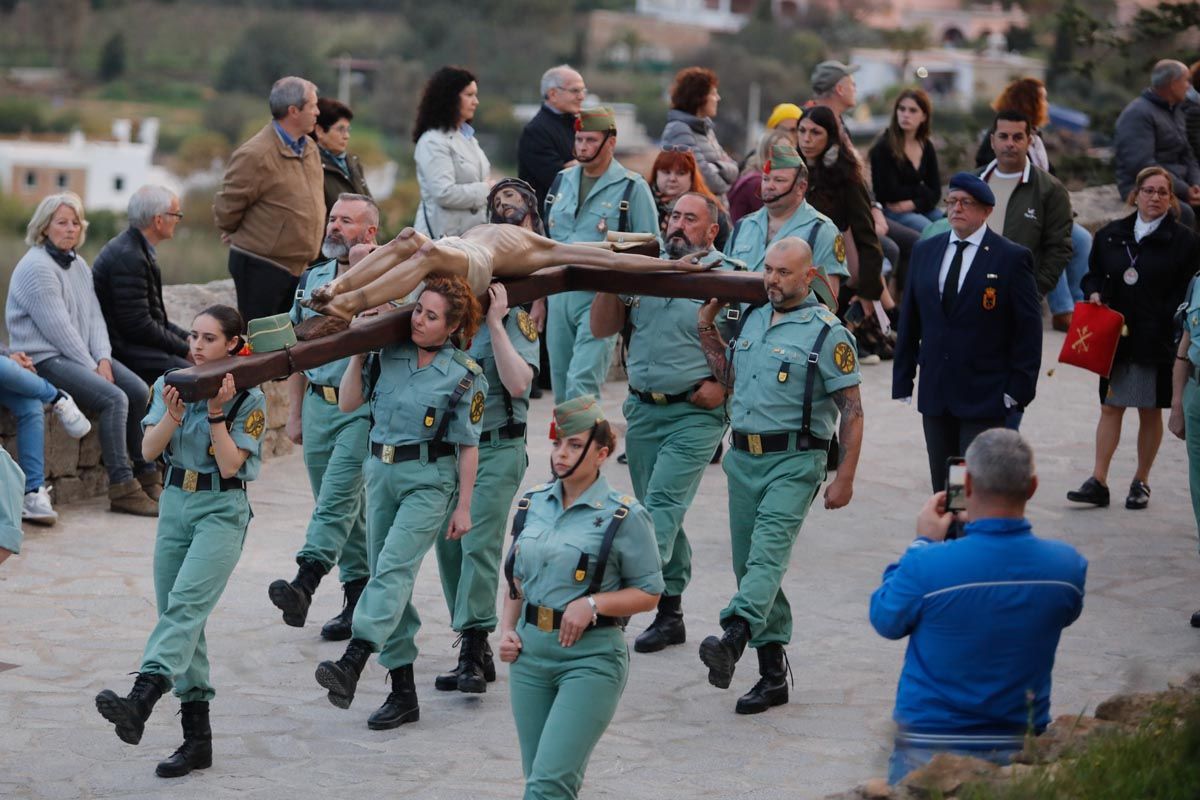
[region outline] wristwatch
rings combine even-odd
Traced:
[[[590,606],[592,611],[592,621],[591,625],[595,626],[598,621],[598,608],[593,596],[588,595],[586,599]]]

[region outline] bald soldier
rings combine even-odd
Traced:
[[[700,646],[700,658],[709,670],[709,683],[728,689],[737,663],[747,644],[758,650],[760,681],[737,701],[736,713],[755,714],[788,702],[786,645],[792,636],[791,609],[781,587],[796,537],[826,475],[830,443],[837,424],[839,467],[824,494],[825,508],[838,509],[850,502],[862,438],[863,416],[855,340],[830,311],[818,303],[813,290],[820,285],[809,245],[802,239],[787,237],[770,246],[763,261],[763,277],[769,303],[747,312],[742,329],[726,344],[714,324],[721,304],[713,299],[700,309],[698,331],[711,371],[733,392],[730,410],[733,448],[722,461],[727,478],[733,568],[739,589],[719,616],[724,635],[707,637]]]

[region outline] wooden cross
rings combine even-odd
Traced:
[[[391,312],[358,322],[348,329],[319,339],[303,342],[285,350],[245,356],[175,371],[166,376],[166,383],[176,387],[185,403],[215,397],[225,373],[232,373],[238,390],[274,380],[358,353],[366,352],[409,339],[412,304]],[[527,277],[504,281],[510,306],[514,307],[548,295],[571,291],[619,292],[623,294],[700,299],[718,298],[725,301],[761,304],[767,301],[761,273],[724,271],[689,273],[672,271],[635,273],[592,267],[568,266],[545,269]],[[480,298],[486,309],[487,296]]]

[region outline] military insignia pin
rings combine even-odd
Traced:
[[[982,307],[986,310],[992,310],[996,307],[997,297],[997,293],[995,287],[987,287],[984,292],[982,299]]]
[[[483,415],[485,407],[485,401],[483,392],[476,392],[472,399],[470,409],[470,419],[473,425],[479,423]]]
[[[841,233],[835,235],[834,246],[834,254],[837,261],[842,262],[846,261],[846,251],[844,237]]]
[[[519,330],[526,339],[531,342],[536,341],[538,337],[538,333],[536,325],[529,314],[524,309],[519,309],[517,316],[517,322]]]
[[[855,369],[856,361],[854,350],[847,342],[839,342],[834,349],[833,356],[834,362],[838,369],[844,374],[849,374]]]
[[[260,439],[264,431],[265,425],[265,413],[260,409],[254,409],[247,417],[243,424],[244,431],[256,439]]]

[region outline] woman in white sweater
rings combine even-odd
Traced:
[[[78,405],[86,411],[98,414],[102,457],[108,476],[111,510],[146,516],[158,516],[157,497],[163,486],[156,467],[142,459],[140,415],[148,402],[148,386],[134,373],[112,357],[106,325],[94,289],[91,268],[74,250],[84,242],[87,224],[81,199],[72,192],[50,195],[39,204],[27,228],[26,243],[31,247],[14,268],[5,309],[12,349],[25,352],[45,379],[77,399]]]
[[[413,133],[416,146],[414,155],[421,198],[413,227],[432,238],[460,235],[474,226],[487,221],[490,163],[476,140],[471,124],[478,104],[478,87],[473,73],[459,67],[445,66],[434,73],[425,86],[420,102]]]

